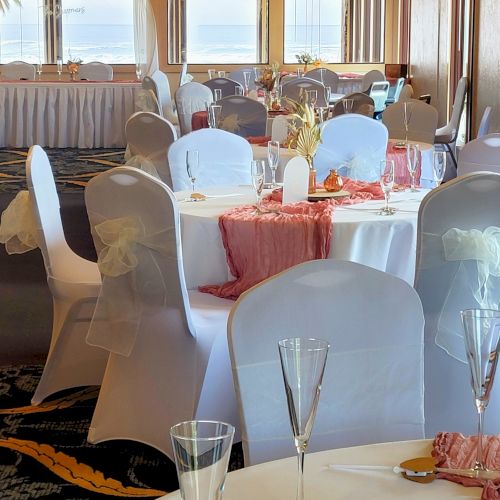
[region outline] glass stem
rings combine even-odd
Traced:
[[[298,453],[298,467],[297,490],[297,500],[303,500],[304,496],[304,487],[303,483],[304,469],[304,463],[305,453],[303,450],[299,450]]]
[[[478,406],[478,420],[477,443],[477,452],[476,461],[474,469],[477,471],[482,470],[486,470],[483,460],[483,435],[484,413],[484,409],[480,403]]]
[[[195,181],[191,180],[192,186],[192,191],[194,194],[195,188]]]
[[[406,122],[405,123],[405,144],[409,143],[408,142],[408,126]]]
[[[412,173],[410,174],[411,180],[411,191],[415,191],[415,186],[414,173]]]
[[[272,186],[275,187],[276,185],[276,168],[272,168],[271,170],[272,176]]]
[[[384,210],[386,213],[389,212],[389,193],[384,191],[385,205]]]

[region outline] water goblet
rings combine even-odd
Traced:
[[[324,83],[324,73],[325,69],[324,68],[320,68],[320,79],[321,83],[325,84]]]
[[[418,144],[414,144],[406,143],[406,161],[408,172],[409,170],[411,184],[410,189],[411,192],[416,192],[420,191],[415,187],[415,175],[418,165],[419,149]]]
[[[218,89],[214,89],[214,100],[217,102],[221,100],[222,98],[222,89],[220,89],[216,88]]]
[[[251,172],[252,182],[256,195],[257,201],[256,206],[256,210],[254,214],[258,215],[264,212],[261,210],[262,193],[264,186],[265,171],[264,164],[264,160],[252,160],[251,165]]]
[[[354,101],[353,99],[343,99],[342,102],[343,104],[344,114],[347,114],[352,113],[352,112]]]
[[[244,79],[245,95],[248,95],[250,82],[251,74],[251,72],[249,71],[244,71],[243,74]]]
[[[192,192],[195,193],[195,184],[199,166],[199,154],[198,150],[186,150],[186,163],[187,173],[190,179],[192,186]],[[196,198],[191,198],[194,199]]]
[[[443,179],[446,169],[446,165],[447,157],[446,152],[442,151],[433,151],[433,175],[436,186],[439,186]]]
[[[37,63],[36,66],[36,72],[38,76],[37,77],[38,80],[41,80],[41,78],[43,67],[42,63]]]
[[[481,472],[487,470],[484,462],[483,451],[483,436],[484,414],[489,402],[490,394],[493,386],[500,348],[500,311],[485,309],[471,309],[461,311],[461,318],[463,326],[466,355],[471,375],[471,385],[478,417],[477,447],[475,464],[473,468],[477,477],[481,477]]]
[[[390,194],[394,186],[394,160],[381,160],[380,165],[380,185],[384,194],[385,204],[379,213],[379,215],[392,215],[397,211],[389,205]]]
[[[57,68],[58,80],[61,80],[61,77],[63,69],[63,62],[61,58],[57,58]]]
[[[222,109],[222,105],[211,104],[209,108],[208,117],[209,124],[209,128],[217,128],[219,127]]]
[[[209,80],[216,78],[217,72],[215,69],[208,69],[208,74]]]
[[[142,78],[142,66],[139,62],[138,64],[137,62],[135,71],[136,73],[136,77],[139,82]]]
[[[236,87],[235,85],[235,95],[238,96],[243,96],[244,94],[243,88],[241,86],[237,85]]]
[[[408,133],[409,123],[410,123],[413,110],[413,103],[405,101],[403,105],[403,118],[405,130],[405,144],[409,143],[408,142]]]
[[[234,433],[234,427],[223,422],[207,421],[188,421],[177,424],[170,429],[170,433],[182,500],[221,500],[223,493]]]
[[[294,441],[298,456],[298,463],[297,500],[303,500],[304,496],[303,478],[304,474],[304,462],[305,454],[313,426],[320,395],[322,381],[329,347],[329,343],[325,340],[298,338],[292,338],[279,341],[278,345],[290,420]]]
[[[276,172],[279,164],[280,154],[280,145],[279,141],[268,141],[268,146],[267,153],[269,166],[271,170],[272,179],[271,182],[271,188],[277,188],[276,179]]]

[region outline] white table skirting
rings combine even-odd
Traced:
[[[0,82],[0,106],[4,118],[0,122],[0,147],[29,147],[36,144],[46,147],[63,148],[67,147],[90,148],[126,147],[125,125],[128,118],[136,109],[135,102],[137,94],[141,88],[140,83],[126,82],[45,82]]]

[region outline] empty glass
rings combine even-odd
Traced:
[[[181,496],[182,500],[221,500],[223,493],[234,433],[234,427],[223,422],[201,421],[186,421],[173,426],[170,431]]]
[[[309,90],[308,92],[307,90],[307,95],[309,104],[314,108],[316,107],[317,99],[318,97],[317,90]]]
[[[354,101],[353,99],[343,99],[343,104],[344,114],[352,113],[352,112]]]
[[[255,81],[260,81],[262,77],[262,69],[255,67],[253,69],[254,71]]]
[[[252,182],[255,192],[257,201],[256,208],[256,214],[262,213],[261,206],[262,193],[264,185],[264,178],[265,174],[264,161],[262,160],[252,160],[251,165],[251,172]]]
[[[332,95],[332,91],[330,86],[326,86],[325,89],[325,96],[327,104],[330,104],[330,100]]]
[[[278,344],[290,420],[296,449],[298,454],[298,465],[297,500],[302,500],[304,497],[303,480],[305,452],[310,438],[319,399],[329,346],[327,341],[315,339],[295,338],[280,340]]]
[[[217,74],[217,71],[214,69],[208,69],[208,76],[210,80],[216,78]]]
[[[249,91],[250,80],[251,76],[251,72],[249,71],[245,71],[243,72],[245,91],[245,95],[247,95]]]
[[[407,143],[406,146],[406,158],[407,168],[410,174],[411,183],[410,189],[412,192],[416,192],[420,191],[416,188],[415,181],[415,176],[418,165],[419,153],[419,148],[417,144],[413,144]]]
[[[57,58],[57,68],[58,80],[61,80],[61,77],[63,69],[63,62],[61,58]]]
[[[393,215],[396,210],[389,205],[390,194],[394,186],[394,160],[381,160],[380,165],[380,185],[382,190],[384,194],[385,204],[379,213],[379,215]]]
[[[235,95],[239,96],[243,96],[244,94],[243,88],[242,87],[238,85],[239,86],[235,86]]]
[[[405,130],[405,143],[408,143],[408,130],[411,119],[413,108],[413,103],[404,101],[403,106],[403,118]]]
[[[442,151],[433,151],[433,171],[434,181],[438,187],[443,180],[446,169],[446,165],[447,157],[446,152]]]
[[[221,100],[222,96],[222,89],[214,89],[214,98],[216,102]]]
[[[212,128],[218,128],[220,121],[222,109],[222,105],[211,104],[208,111],[208,119],[209,127]]]
[[[324,68],[320,68],[320,80],[324,85],[324,73],[325,69]]]
[[[273,188],[277,187],[276,180],[276,172],[279,164],[280,154],[280,143],[277,141],[268,141],[268,147],[267,154],[268,158],[269,166],[271,170],[272,178],[271,183],[272,183],[271,187]]]
[[[299,78],[303,76],[304,74],[304,73],[303,69],[298,67],[296,70],[297,77],[299,77]]]
[[[43,67],[42,63],[37,63],[36,66],[36,72],[38,76],[37,79],[40,80],[41,80],[41,78]]]
[[[193,194],[195,190],[195,184],[199,166],[199,152],[196,150],[188,150],[186,153],[186,163],[187,173],[191,181],[192,187]]]
[[[225,78],[226,74],[226,72],[224,71],[218,71],[218,73],[217,73],[219,78]]]

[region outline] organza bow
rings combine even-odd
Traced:
[[[0,229],[0,243],[4,244],[8,254],[20,254],[34,249],[38,247],[37,238],[37,226],[35,217],[29,192],[25,190],[19,192],[4,211],[1,216]]]
[[[150,112],[159,113],[160,110],[159,103],[155,94],[152,90],[141,89],[136,95],[135,104],[136,108],[141,111],[146,112]]]
[[[125,165],[136,168],[145,172],[155,177],[160,180],[161,180],[157,170],[154,164],[149,157],[138,154],[130,157],[127,161]]]
[[[339,173],[343,174],[354,180],[359,180],[369,182],[374,182],[379,180],[380,176],[379,171],[380,155],[375,152],[371,152],[367,153],[363,152],[353,157],[350,160],[342,162],[345,169],[339,168]]]

